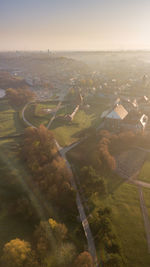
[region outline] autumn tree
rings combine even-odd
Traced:
[[[67,233],[68,231],[65,225],[60,223],[57,223],[54,219],[50,218],[48,221],[48,222],[53,233],[57,241],[60,242],[64,240],[65,238],[66,240]]]
[[[3,249],[3,253],[1,261],[2,262],[2,266],[6,267],[23,267],[21,266],[27,267],[31,266],[33,267],[37,267],[38,265],[33,252],[31,249],[31,245],[27,242],[23,240],[21,240],[17,238],[18,239],[11,240],[10,242],[6,243]]]
[[[68,230],[67,229],[65,225],[57,222],[53,219],[51,218],[47,221],[41,221],[39,225],[36,228],[34,234],[35,242],[38,253],[43,257],[47,254],[47,252],[51,250],[55,250],[58,245],[59,244],[63,242],[66,239]]]
[[[55,243],[50,227],[49,223],[46,221],[41,221],[39,225],[36,228],[34,234],[35,243],[36,249],[40,257],[40,258],[44,258],[48,251],[50,251]]]
[[[52,132],[42,125],[38,129],[29,127],[25,130],[25,134],[24,143],[22,147],[22,158],[26,161],[29,168],[33,176],[33,182],[39,189],[43,194],[46,199],[49,200],[60,208],[62,212],[66,213],[66,209],[68,216],[72,216],[73,213],[76,217],[76,195],[75,190],[71,187],[70,180],[70,173],[63,158],[59,155]]]
[[[6,91],[6,95],[11,104],[14,105],[20,106],[26,103],[32,99],[35,95],[32,91],[26,88],[17,88],[19,89],[8,88]]]
[[[109,137],[102,137],[100,140],[100,141],[98,145],[99,156],[100,156],[104,164],[112,170],[115,170],[116,166],[116,162],[115,159],[110,152],[110,144],[111,142]]]
[[[76,267],[76,266],[81,267],[94,267],[94,265],[92,257],[87,251],[83,252],[77,257],[77,258],[74,265]]]

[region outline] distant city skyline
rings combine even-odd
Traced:
[[[77,51],[124,50],[150,50],[150,34],[149,36],[150,20],[149,14],[150,6],[150,0],[128,0],[124,1],[118,0],[0,0],[0,51],[27,50],[45,50],[49,49],[53,51]]]

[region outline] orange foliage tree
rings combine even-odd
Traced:
[[[49,130],[42,125],[38,129],[34,128],[26,128],[25,133],[24,143],[22,149],[22,153],[23,157],[32,173],[34,185],[36,185],[39,189],[44,194],[46,198],[60,207],[62,207],[62,211],[66,209],[69,209],[71,213],[76,210],[75,197],[75,192],[72,188],[70,184],[70,174],[66,166],[64,159],[59,155],[55,142],[53,135]]]
[[[31,249],[30,243],[20,239],[16,238],[16,239],[9,241],[11,242],[6,243],[3,249],[3,253],[1,261],[2,262],[2,266],[6,267],[22,267],[20,266],[29,267],[27,266],[37,267],[38,265],[33,252]]]
[[[20,106],[26,103],[32,99],[34,98],[35,94],[30,90],[26,88],[23,89],[21,88],[16,89],[10,88],[6,90],[6,95],[12,105],[15,105]]]

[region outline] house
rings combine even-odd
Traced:
[[[126,117],[123,121],[122,126],[122,130],[131,130],[135,132],[142,132],[144,131],[146,126],[148,122],[148,116],[145,116],[147,115],[140,113],[142,112],[135,111],[131,111]]]
[[[120,98],[122,99],[118,98],[117,98],[114,104],[115,107],[117,104],[123,105],[122,106],[129,112],[132,110],[137,110],[138,108],[138,104],[136,99],[132,100],[128,98]]]
[[[101,118],[105,119],[104,120],[105,127],[116,131],[116,130],[120,130],[122,125],[122,123],[124,119],[128,114],[128,112],[122,105],[118,104],[114,107],[114,109],[110,111],[106,111],[102,113]]]
[[[143,96],[139,98],[138,101],[139,108],[144,112],[145,111],[146,112],[150,111],[150,102],[148,97],[147,96]]]

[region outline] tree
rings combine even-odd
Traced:
[[[34,233],[35,243],[37,251],[41,258],[44,258],[48,251],[50,251],[55,245],[55,241],[52,234],[48,221],[41,221],[39,225],[36,228]]]
[[[110,168],[108,169],[115,170],[116,166],[116,162],[115,158],[111,155],[109,150],[110,148],[111,140],[109,138],[103,137],[100,141],[98,147],[99,154],[101,158],[106,165],[107,166]]]
[[[94,233],[95,240],[99,242],[100,241],[105,240],[106,236],[109,236],[112,232],[112,224],[110,218],[111,212],[110,214],[110,209],[106,207],[107,208],[100,208],[99,210],[95,210],[89,220],[92,229],[93,235]]]
[[[68,230],[67,229],[65,225],[60,223],[57,223],[54,219],[50,218],[48,221],[50,225],[50,227],[52,230],[54,234],[56,239],[57,239],[58,242],[62,241],[66,238]]]
[[[25,134],[24,143],[22,147],[22,158],[26,161],[29,168],[33,176],[33,180],[31,186],[36,185],[42,194],[43,193],[46,199],[51,201],[56,206],[60,208],[63,213],[64,211],[69,216],[76,213],[76,201],[75,203],[76,197],[75,190],[71,187],[70,180],[70,173],[63,158],[59,155],[58,150],[55,143],[53,135],[47,128],[42,125],[38,129],[34,129],[30,127],[25,130]]]
[[[107,191],[106,186],[104,179],[99,176],[96,172],[94,168],[91,166],[84,166],[81,170],[81,179],[80,179],[84,186],[87,194],[90,193],[95,192],[99,192],[100,196],[105,195],[106,191]]]
[[[54,249],[54,251],[59,243],[60,246],[60,243],[66,239],[68,230],[67,229],[65,225],[60,223],[58,223],[53,219],[51,218],[47,221],[41,221],[39,225],[37,226],[35,231],[34,234],[37,250],[41,257],[44,257],[47,253],[49,251]]]
[[[6,91],[6,95],[12,105],[16,105],[19,106],[24,104],[31,100],[35,95],[31,90],[27,89],[17,88],[19,89],[8,88]]]
[[[109,254],[109,257],[108,258],[103,264],[104,267],[122,267],[123,266],[122,263],[122,259],[120,255],[116,254]]]
[[[54,267],[71,267],[73,264],[74,259],[76,255],[76,251],[75,247],[72,243],[68,243],[68,242],[66,243],[62,243],[55,251],[51,257],[51,265],[49,266]]]
[[[37,262],[35,259],[35,257],[33,252],[31,249],[31,245],[27,242],[23,240],[21,240],[17,238],[18,239],[11,240],[10,242],[6,243],[3,249],[2,262],[2,266],[6,267],[23,267],[21,266],[27,267],[32,266],[37,266]]]
[[[113,239],[106,238],[105,243],[105,248],[108,254],[109,253],[113,253],[120,254],[121,252],[121,248],[119,243],[117,239],[115,237],[114,239],[112,238]]]
[[[73,266],[77,267],[75,266],[82,267],[94,267],[94,265],[92,257],[87,251],[83,252],[77,257],[77,258],[75,262],[75,265]]]

